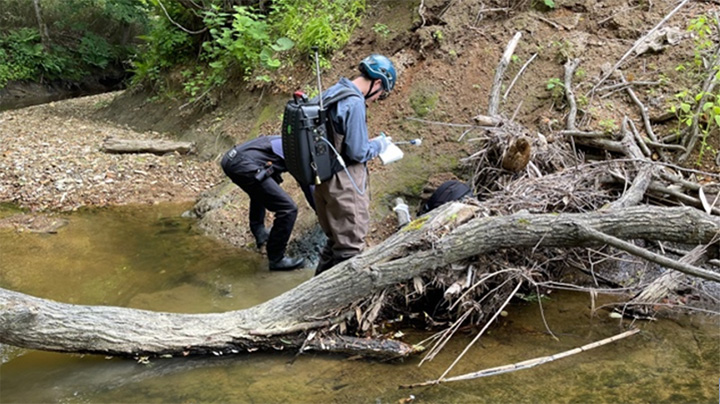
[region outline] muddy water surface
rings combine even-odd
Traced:
[[[399,403],[412,398],[418,403],[592,402],[597,403],[717,403],[720,372],[720,324],[717,319],[700,316],[687,316],[638,325],[643,332],[627,339],[534,368],[492,377],[410,390],[399,390],[397,386],[433,379],[443,373],[474,335],[461,333],[435,360],[418,367],[418,358],[398,363],[383,363],[326,355],[295,355],[289,352],[202,358],[155,359],[148,364],[90,355],[59,354],[0,346],[0,403],[179,403],[202,402],[235,403]],[[37,234],[0,228],[0,287],[68,303],[121,306],[152,310],[195,313],[217,312],[250,307],[280,294],[312,276],[310,269],[278,274],[267,272],[265,258],[255,253],[231,248],[195,233],[192,220],[179,218],[186,206],[163,205],[152,207],[126,207],[73,213],[67,217],[70,223],[55,234]],[[588,295],[563,293],[544,303],[545,317],[557,340],[546,333],[537,304],[517,303],[507,310],[509,314],[475,345],[449,375],[456,375],[558,353],[622,332],[625,326],[603,312],[592,317]],[[416,331],[406,331],[406,341],[417,342],[429,335]],[[0,209],[0,217],[12,214]]]

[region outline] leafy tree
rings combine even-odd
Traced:
[[[121,67],[136,52],[137,36],[143,33],[148,23],[148,8],[144,3],[132,0],[32,0],[0,0],[0,9],[16,11],[0,14],[0,78],[0,87],[5,86],[8,81],[28,80],[41,82],[55,79],[76,80],[108,67]],[[47,28],[47,36],[43,31]]]

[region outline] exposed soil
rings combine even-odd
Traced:
[[[624,54],[678,4],[674,1],[643,2],[571,0],[557,1],[555,10],[534,10],[529,2],[451,0],[425,0],[421,11],[418,2],[394,1],[370,2],[368,16],[349,44],[332,59],[333,69],[322,73],[326,87],[342,76],[355,76],[357,62],[371,52],[391,56],[399,71],[398,85],[390,98],[368,109],[368,124],[372,135],[383,131],[397,140],[423,139],[421,147],[405,147],[405,159],[387,166],[371,162],[372,224],[368,242],[374,245],[396,229],[391,200],[403,196],[414,211],[434,187],[448,178],[469,179],[459,160],[482,148],[481,129],[447,125],[472,124],[474,116],[487,113],[489,95],[497,66],[508,42],[517,31],[523,34],[503,79],[503,96],[513,79],[517,79],[500,106],[500,113],[526,128],[529,136],[543,135],[550,141],[565,141],[554,134],[565,127],[567,104],[546,88],[552,79],[563,79],[563,65],[569,57],[582,60],[572,82],[580,103],[579,130],[616,131],[626,114],[643,130],[639,109],[625,92],[605,92],[592,98],[582,98]],[[294,89],[311,89],[315,82],[310,65],[298,65],[279,72],[277,87],[248,89],[244,84],[231,85],[201,103],[189,104],[179,100],[150,101],[149,95],[138,90],[48,104],[0,114],[0,199],[34,210],[66,210],[84,206],[194,199],[210,188],[196,209],[202,218],[199,225],[210,234],[238,246],[249,246],[252,239],[246,226],[247,197],[223,178],[215,160],[227,147],[263,133],[277,133],[283,104]],[[694,45],[691,37],[685,34],[688,21],[717,7],[710,2],[690,2],[663,25],[683,32],[676,44],[663,43],[661,49],[627,57],[620,67],[628,80],[656,83],[634,87],[653,119],[665,115],[675,93],[691,86],[693,78],[675,68],[692,59]],[[195,156],[107,155],[98,151],[99,143],[109,134],[128,138],[161,137],[197,141],[199,153]],[[315,226],[314,214],[304,203],[296,184],[287,175],[283,185],[302,206],[295,235],[304,234]],[[686,165],[705,171],[718,173],[713,150],[720,148],[720,136],[716,131],[708,137],[709,148],[701,160],[695,154]],[[674,118],[652,126],[659,138],[670,134],[680,125]],[[582,150],[589,157],[604,155],[600,150]],[[602,84],[616,84],[617,78],[612,76]],[[523,65],[537,54],[520,76]]]

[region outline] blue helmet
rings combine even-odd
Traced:
[[[377,54],[372,54],[361,61],[359,65],[359,69],[363,76],[372,80],[377,79],[381,80],[383,90],[388,93],[394,88],[397,77],[396,71],[391,61],[385,56]]]

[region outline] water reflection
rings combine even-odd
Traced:
[[[187,206],[159,205],[151,207],[123,207],[90,211],[72,214],[69,224],[54,234],[19,233],[8,229],[0,229],[3,247],[0,251],[0,287],[18,291],[63,302],[94,305],[115,305],[143,309],[193,313],[231,310],[248,307],[281,293],[312,275],[307,270],[284,276],[277,276],[264,269],[266,265],[263,256],[225,246],[194,232],[192,220],[179,217]]]
[[[457,336],[435,360],[418,368],[417,357],[401,363],[384,363],[324,355],[296,355],[290,352],[234,355],[229,357],[155,359],[146,365],[127,360],[23,350],[5,346],[0,350],[0,402],[116,403],[182,403],[186,402],[279,403],[283,402],[396,403],[414,394],[417,402],[447,403],[514,402],[669,402],[717,402],[718,376],[720,368],[720,323],[714,318],[692,316],[638,325],[644,332],[625,340],[532,369],[484,379],[410,390],[398,390],[398,385],[415,383],[439,377],[474,336],[471,332]],[[186,206],[167,205],[146,208],[130,207],[81,212],[69,215],[69,224],[54,235],[22,233],[0,229],[0,287],[69,303],[114,305],[162,311],[197,313],[226,311],[248,307],[270,299],[313,276],[311,269],[284,273],[269,273],[263,256],[227,247],[194,232],[192,220],[179,218]],[[462,374],[564,351],[622,332],[621,324],[605,315],[590,316],[588,295],[562,293],[544,305],[546,319],[559,341],[547,334],[536,304],[517,304],[508,309],[509,315],[468,353],[450,375]],[[406,333],[408,342],[417,342],[428,336],[418,331]]]

